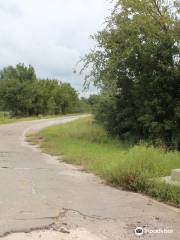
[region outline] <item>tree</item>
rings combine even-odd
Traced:
[[[47,114],[52,115],[56,113],[56,106],[57,108],[56,103],[54,97],[50,97],[47,102]]]
[[[159,1],[155,0],[118,0],[111,16],[108,20],[105,29],[97,33],[93,38],[97,43],[97,47],[88,54],[83,59],[85,63],[84,68],[91,66],[91,72],[86,78],[86,84],[90,81],[107,93],[111,100],[107,104],[107,112],[101,118],[108,130],[124,139],[135,139],[137,142],[141,139],[146,139],[154,141],[162,141],[168,146],[180,147],[180,136],[177,134],[180,130],[180,118],[179,114],[180,96],[180,69],[179,65],[180,55],[180,44],[178,32],[179,30],[179,19],[175,12],[176,6],[171,6],[167,1],[163,0]]]
[[[27,67],[22,64],[19,64],[15,67],[10,66],[8,67],[3,69],[0,73],[0,95],[3,107],[6,111],[11,111],[13,115],[21,115],[25,116],[30,114],[32,108],[33,96],[34,98],[33,91],[33,85],[35,84],[36,78],[35,72],[33,68],[31,66]]]
[[[0,73],[0,80],[11,80],[15,79],[21,81],[19,82],[28,81],[35,81],[37,79],[36,76],[34,69],[30,64],[27,68],[24,64],[17,64],[16,67],[10,66],[4,68]]]
[[[77,107],[79,99],[78,98],[77,92],[73,89],[69,83],[62,83],[61,86],[60,90],[59,88],[59,93],[58,93],[61,97],[60,96],[61,100],[61,110],[63,114],[70,112],[73,112],[75,109],[77,112]]]
[[[27,67],[23,64],[19,64],[15,67],[9,66],[0,71],[0,106],[1,110],[10,111],[12,115],[19,116],[29,116],[43,114],[41,115],[54,114],[73,112],[76,109],[77,112],[78,101],[79,101],[76,91],[72,88],[70,84],[66,83],[62,83],[54,79],[45,79],[41,80],[37,79],[34,69],[31,66]]]

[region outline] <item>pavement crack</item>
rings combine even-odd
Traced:
[[[29,233],[37,231],[46,230],[54,230],[54,231],[56,230],[55,226],[56,226],[55,222],[58,217],[59,219],[60,214],[56,215],[58,216],[53,217],[49,217],[35,218],[18,218],[12,219],[16,221],[20,221],[37,220],[51,220],[53,221],[49,224],[45,225],[41,227],[34,227],[26,229],[22,229],[17,231],[8,231],[2,234],[0,234],[0,239],[12,234],[17,233]]]
[[[5,232],[5,233],[0,235],[0,239],[1,239],[15,233],[29,233],[37,231],[46,230],[54,229],[53,228],[54,223],[52,223],[50,224],[42,227],[38,227],[30,228],[26,230],[23,229],[18,231],[11,231]]]
[[[43,217],[39,218],[18,218],[12,219],[18,221],[23,221],[36,220],[44,220],[48,219],[53,220],[57,218],[55,217]]]
[[[114,221],[118,219],[116,218],[104,217],[95,215],[91,215],[85,214],[77,210],[68,208],[63,208],[63,213],[62,211],[59,215],[59,218],[64,217],[65,217],[68,212],[71,212],[76,213],[80,215],[84,218],[87,218],[99,220],[105,220],[109,221],[112,220]]]

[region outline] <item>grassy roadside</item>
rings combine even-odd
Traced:
[[[6,124],[19,122],[28,121],[36,120],[47,119],[56,118],[60,117],[73,115],[74,114],[62,115],[47,115],[43,116],[43,115],[38,116],[26,117],[11,117],[7,115],[5,115],[1,113],[0,114],[0,125],[2,124]]]
[[[161,182],[157,181],[157,178],[164,176],[170,175],[171,169],[180,168],[180,152],[165,152],[163,149],[151,147],[144,145],[131,146],[127,144],[123,144],[117,140],[108,136],[102,127],[93,122],[92,118],[85,118],[73,122],[62,125],[49,127],[34,135],[29,136],[28,140],[33,143],[39,143],[46,152],[56,155],[63,155],[66,162],[81,165],[88,171],[95,173],[104,179],[109,183],[117,186],[121,186],[124,189],[132,191],[141,192],[160,200],[176,206],[180,204],[180,186],[174,186]]]
[[[23,121],[28,121],[42,119],[39,117],[34,117],[20,118],[16,118],[12,117],[14,118],[6,117],[0,117],[0,125],[3,124],[13,123]]]

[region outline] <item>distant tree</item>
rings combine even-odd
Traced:
[[[63,114],[70,112],[73,112],[75,108],[76,109],[79,99],[78,101],[78,96],[76,91],[73,89],[69,83],[62,83],[61,86],[60,90],[59,88],[59,93],[61,96],[61,110]]]
[[[47,114],[52,115],[56,113],[56,106],[57,108],[56,103],[54,97],[53,96],[49,98],[47,102]]]
[[[16,116],[28,116],[42,114],[42,115],[51,114],[55,114],[72,112],[76,110],[77,112],[77,108],[79,99],[76,91],[72,88],[70,84],[66,83],[62,83],[56,80],[52,79],[53,80],[47,79],[41,80],[37,79],[34,69],[31,66],[27,67],[23,64],[19,64],[15,67],[9,66],[0,71],[0,107],[2,110],[9,111]]]
[[[32,108],[33,96],[33,84],[34,86],[36,80],[36,76],[34,70],[31,66],[27,67],[26,68],[23,64],[19,64],[15,67],[10,66],[8,67],[3,69],[0,73],[0,95],[2,103],[4,109],[7,110],[11,111],[14,115],[29,115]]]
[[[37,79],[36,76],[34,69],[30,64],[27,68],[24,64],[17,64],[16,67],[10,66],[4,68],[0,73],[0,80],[13,80],[15,79],[21,81],[19,82],[26,81],[35,81]]]
[[[79,103],[78,108],[81,113],[88,113],[89,112],[90,113],[92,111],[91,106],[89,102],[89,99],[84,97],[81,97],[79,101]]]

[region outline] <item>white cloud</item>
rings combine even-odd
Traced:
[[[0,53],[1,57],[0,68],[9,65],[13,65],[23,61],[26,64],[31,64],[34,66],[39,77],[56,77],[65,81],[70,81],[76,89],[81,90],[82,78],[73,74],[73,69],[81,56],[88,51],[89,48],[93,46],[93,42],[89,39],[89,35],[93,34],[102,27],[105,17],[109,15],[109,9],[112,5],[106,0],[27,0],[0,0],[0,30],[1,34],[0,43]]]

